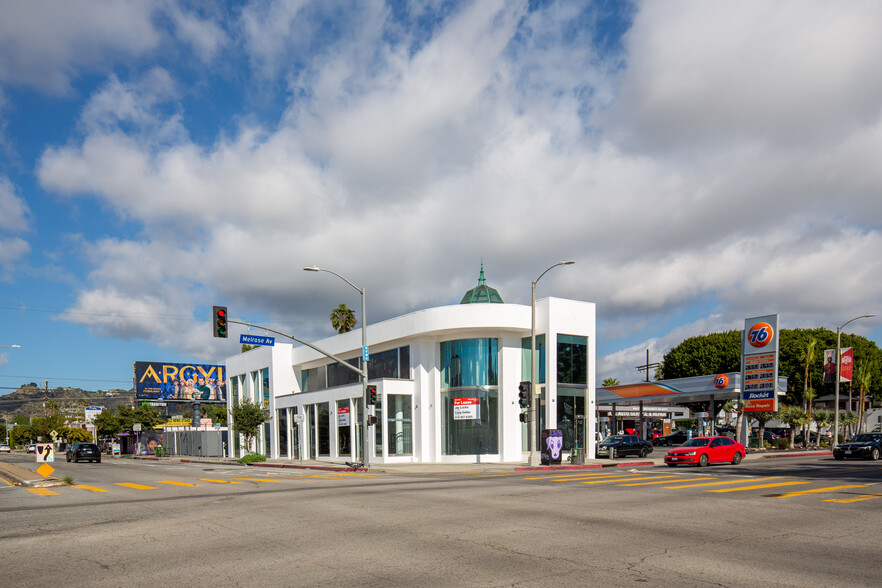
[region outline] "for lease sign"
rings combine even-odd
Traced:
[[[470,397],[468,398],[457,398],[453,400],[453,416],[454,420],[476,420],[480,418],[480,399],[476,397]]]

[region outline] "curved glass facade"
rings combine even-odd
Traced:
[[[464,339],[441,343],[441,430],[443,455],[471,455],[494,454],[499,453],[498,400],[498,339]]]

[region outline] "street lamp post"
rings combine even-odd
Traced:
[[[841,358],[840,350],[841,344],[841,332],[844,327],[854,321],[863,318],[868,318],[876,316],[875,314],[868,314],[859,316],[851,319],[837,328],[836,366],[836,371],[834,389],[834,432],[832,442],[832,447],[838,446],[839,424],[839,396],[840,380]]]
[[[368,441],[369,413],[367,393],[368,371],[368,363],[363,356],[361,373],[363,406],[362,419],[362,445],[363,463],[365,467],[369,467],[370,463],[370,454],[368,450]],[[341,279],[360,293],[361,299],[361,323],[362,345],[362,355],[367,348],[366,329],[365,306],[365,289],[357,286],[343,276],[333,271],[315,266],[310,267],[303,267],[303,271],[320,272],[326,272],[334,275]]]
[[[530,466],[538,466],[540,452],[538,451],[540,422],[539,415],[539,403],[538,399],[539,393],[537,386],[538,381],[536,357],[536,286],[538,281],[549,271],[557,266],[574,264],[574,261],[561,261],[544,270],[531,284],[531,334],[530,371],[531,412],[534,421],[532,434],[529,436]]]

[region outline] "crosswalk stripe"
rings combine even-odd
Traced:
[[[145,490],[158,489],[157,487],[149,486],[133,483],[115,483],[116,485],[136,489],[141,490]]]
[[[209,482],[221,484],[239,484],[240,482],[228,480],[209,479],[205,478],[201,478],[200,481],[204,481]]]
[[[827,502],[844,503],[849,503],[866,500],[878,498],[882,497],[882,495],[862,495],[855,498],[849,499],[827,499],[823,501]]]
[[[746,482],[751,480],[751,478],[747,478],[745,479],[740,479],[725,481],[710,482],[695,484],[690,484],[678,486],[665,486],[666,489],[675,489],[688,488],[708,486],[716,485],[733,484]],[[768,477],[766,478],[753,478],[753,480],[767,479],[774,479],[778,477]]]
[[[742,491],[784,486],[807,484],[807,481],[789,481],[785,482],[780,482],[739,487],[735,488],[728,488],[708,490],[708,492],[722,493]]]
[[[85,490],[93,492],[108,492],[107,490],[93,486],[89,485],[73,485],[74,488]]]
[[[184,482],[165,480],[155,481],[158,483],[172,485],[186,487],[197,487],[202,485],[199,484]]]
[[[582,481],[579,483],[586,484],[597,484],[628,481],[633,481],[639,479],[645,479],[643,480],[654,479],[658,477],[644,477],[640,475],[633,475],[628,477],[624,477],[601,479]],[[662,476],[667,478],[670,476]]]
[[[668,479],[664,479],[666,480],[647,482],[639,482],[633,483],[619,484],[619,486],[637,486],[650,485],[665,484],[670,483],[674,480]],[[709,478],[692,478],[688,479],[684,479],[678,480],[680,482],[685,482],[705,480]]]
[[[868,485],[862,484],[858,484],[856,485],[847,485],[837,486],[800,491],[796,491],[777,495],[767,495],[768,497],[783,498],[807,494],[833,491],[852,488],[866,487]]]
[[[277,479],[259,478],[252,478],[238,477],[237,480],[241,480],[259,482],[279,482],[282,481]]]
[[[615,472],[596,474],[584,474],[576,476],[564,477],[559,477],[557,476],[549,479],[550,481],[557,482],[562,482],[586,480],[606,478],[616,478],[626,476],[637,476],[642,474],[632,473],[620,472]],[[539,479],[548,479],[550,478],[536,478]]]
[[[28,491],[34,494],[42,496],[55,496],[60,495],[53,491],[43,488],[34,488],[32,489],[28,489]]]

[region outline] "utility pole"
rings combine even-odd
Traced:
[[[44,397],[44,416],[48,416],[48,380],[45,380]]]
[[[648,348],[646,351],[646,364],[635,367],[638,372],[646,372],[645,381],[647,383],[650,381],[649,376],[650,369],[655,368],[659,368],[661,364],[657,362],[650,363],[649,358],[650,351]]]

